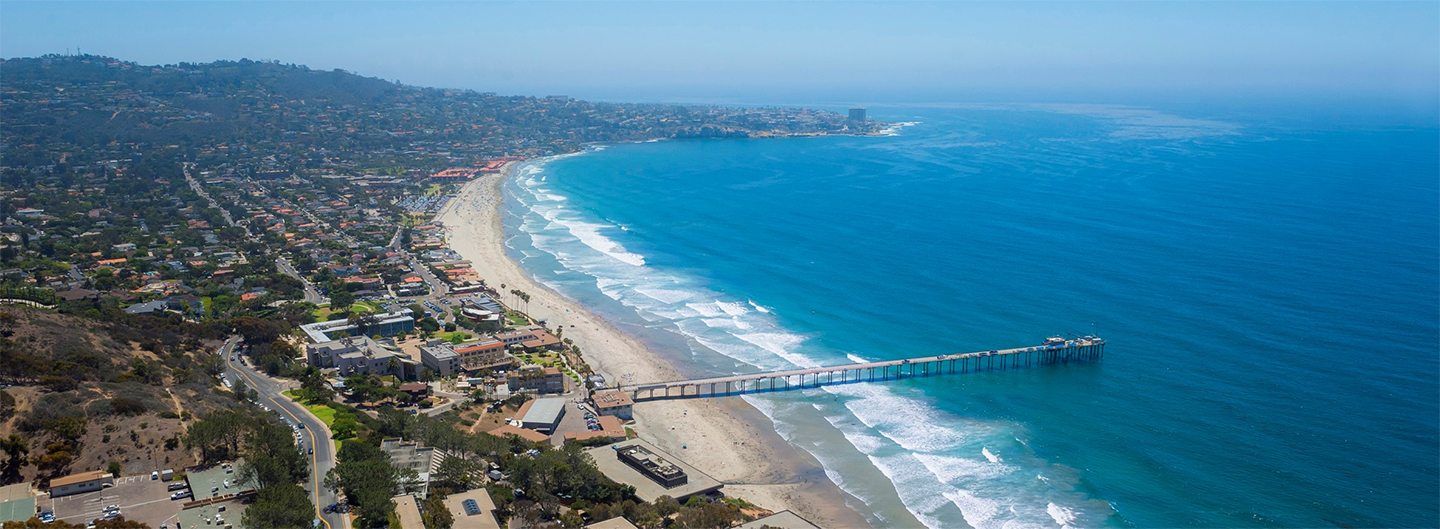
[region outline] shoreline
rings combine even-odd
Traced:
[[[648,402],[635,406],[635,430],[640,437],[676,455],[689,464],[726,484],[724,491],[772,511],[791,510],[824,527],[868,527],[870,522],[846,503],[849,496],[827,478],[822,467],[810,455],[790,445],[777,433],[768,417],[738,398]],[[629,335],[580,304],[535,281],[505,252],[501,185],[522,162],[510,162],[497,174],[485,175],[464,184],[455,198],[434,217],[445,225],[447,244],[470,263],[491,287],[504,292],[517,287],[532,296],[526,310],[532,318],[547,320],[550,325],[564,328],[564,335],[580,346],[587,361],[611,381],[624,373],[641,380],[668,380],[682,378],[676,369],[635,337]]]

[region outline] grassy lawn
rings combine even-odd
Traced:
[[[350,312],[360,314],[373,312],[377,313],[382,311],[376,303],[365,301],[357,301],[349,308]],[[317,321],[328,321],[335,312],[327,304],[316,308],[312,313],[315,317]]]
[[[333,425],[337,411],[336,409],[325,405],[312,405],[301,402],[293,390],[285,390],[284,394],[303,406],[324,423],[327,428]],[[346,440],[333,440],[337,453],[343,446],[346,441],[352,441],[355,439],[348,439]],[[323,434],[315,436],[318,438],[324,438]]]
[[[467,340],[475,336],[468,332],[460,330],[452,332],[441,332],[434,335],[438,338],[448,341],[452,340],[454,336],[458,335],[462,337],[462,340]]]
[[[322,421],[328,427],[333,424],[336,412],[335,409],[325,405],[311,405],[300,401],[294,390],[285,390],[284,394],[303,406]]]

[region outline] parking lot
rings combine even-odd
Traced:
[[[173,519],[183,501],[171,500],[171,493],[166,487],[174,481],[151,480],[149,474],[123,477],[115,480],[115,486],[92,492],[51,499],[47,496],[37,497],[37,504],[40,508],[53,510],[57,519],[72,523],[81,524],[102,517],[106,506],[119,504],[121,515],[127,519],[145,523],[154,529]]]
[[[587,410],[579,405],[572,399],[567,399],[565,405],[565,412],[556,428],[555,432],[551,440],[552,444],[558,446],[564,443],[564,434],[567,432],[575,432],[582,433],[592,431],[585,416]]]

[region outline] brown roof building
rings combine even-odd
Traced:
[[[534,430],[526,429],[507,424],[488,432],[490,434],[499,437],[504,437],[508,435],[514,435],[531,442],[548,442],[550,436]]]
[[[100,490],[106,485],[113,485],[113,477],[110,473],[102,471],[93,471],[74,474],[58,478],[52,479],[50,483],[50,494],[52,498]]]
[[[601,415],[614,416],[626,420],[632,420],[634,402],[630,395],[622,391],[616,390],[603,390],[592,393],[591,400],[593,405]]]

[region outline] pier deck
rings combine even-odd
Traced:
[[[622,385],[618,389],[629,394],[635,402],[666,399],[718,397],[816,387],[839,384],[896,380],[906,378],[985,371],[1096,360],[1103,358],[1105,341],[1096,336],[1070,340],[1051,338],[1041,345],[1008,349],[790,370],[667,382]]]

